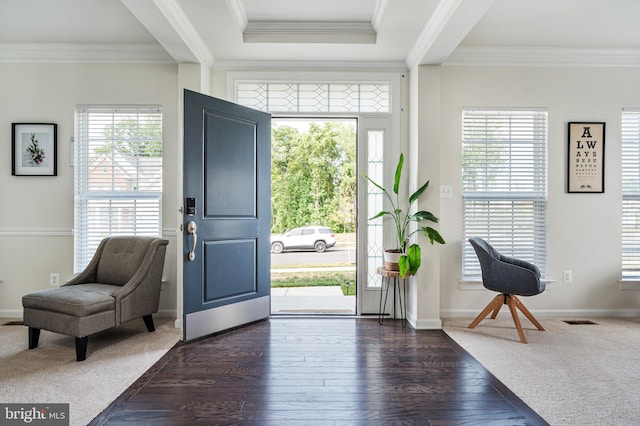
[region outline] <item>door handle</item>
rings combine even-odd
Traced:
[[[197,240],[197,226],[195,222],[190,220],[187,224],[187,233],[192,235],[192,245],[191,249],[188,254],[188,260],[190,261],[194,261],[195,259],[195,251]]]

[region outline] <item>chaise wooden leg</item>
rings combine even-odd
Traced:
[[[40,332],[41,330],[38,328],[29,327],[28,329],[29,341],[29,349],[33,349],[37,348],[39,340]]]
[[[494,311],[499,310],[503,303],[504,299],[503,295],[498,295],[493,299],[468,327],[468,328],[472,329],[476,327],[490,312]]]
[[[88,336],[87,336],[80,338],[76,337],[75,339],[76,353],[76,358],[78,362],[83,361],[86,359],[86,355],[88,343]]]
[[[145,324],[148,331],[148,332],[152,332],[155,331],[155,328],[153,320],[151,313],[150,315],[144,316],[143,319]]]

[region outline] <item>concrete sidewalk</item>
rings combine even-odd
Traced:
[[[296,268],[291,268],[271,269],[271,273],[275,273],[308,272],[316,272],[339,271],[354,271],[357,269],[352,266],[347,266],[345,267],[318,267]]]
[[[344,296],[339,286],[316,286],[312,287],[277,287],[271,289],[271,314],[350,314],[355,315],[356,308],[355,304],[356,300],[356,296]]]

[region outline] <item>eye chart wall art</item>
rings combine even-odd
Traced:
[[[604,182],[605,126],[605,122],[568,122],[568,193],[604,193]]]

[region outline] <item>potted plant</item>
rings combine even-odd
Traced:
[[[445,241],[438,231],[428,226],[420,226],[423,221],[436,223],[440,220],[434,215],[427,211],[410,212],[412,205],[419,199],[429,186],[429,180],[409,197],[406,210],[400,209],[399,187],[404,160],[404,156],[401,154],[395,171],[393,191],[395,198],[382,186],[374,181],[368,175],[362,174],[366,179],[383,192],[391,204],[392,210],[388,211],[383,210],[368,220],[372,220],[389,215],[394,221],[396,232],[396,241],[397,247],[393,249],[386,249],[384,253],[396,253],[398,257],[398,270],[402,279],[408,275],[415,275],[421,264],[421,249],[419,244],[413,243],[407,247],[413,234],[422,231],[432,245],[436,242],[445,245]],[[417,224],[417,229],[411,231],[408,226],[413,222]]]

